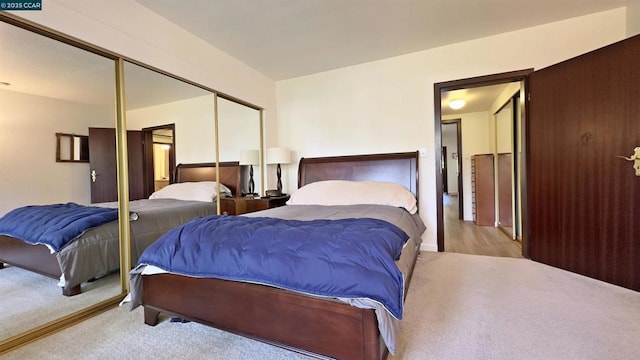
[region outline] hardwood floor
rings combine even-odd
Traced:
[[[469,254],[494,256],[501,257],[511,257],[522,258],[521,242],[513,240],[498,228],[490,226],[476,226],[473,222],[458,220],[458,197],[445,194],[443,199],[444,207],[444,221],[445,251]]]

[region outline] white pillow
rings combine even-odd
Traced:
[[[215,181],[200,181],[198,182],[192,182],[176,183],[168,185],[150,195],[148,199],[164,199],[169,198],[173,199],[211,202],[215,200],[217,196],[217,186]],[[220,184],[220,190],[224,196],[231,196],[231,190],[222,184]]]
[[[302,187],[293,193],[287,203],[289,205],[341,205],[368,204],[387,205],[404,208],[412,214],[417,213],[417,202],[415,196],[403,186],[399,184],[388,182],[363,181],[329,180],[310,183]]]

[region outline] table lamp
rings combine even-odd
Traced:
[[[259,195],[255,193],[255,186],[253,178],[253,165],[259,165],[259,150],[242,150],[240,154],[239,165],[244,166],[249,165],[249,172],[248,193],[245,195],[256,196]]]
[[[277,164],[277,168],[276,172],[277,176],[277,191],[269,190],[268,196],[281,196],[282,194],[281,168],[281,164],[286,164],[290,163],[290,150],[287,148],[279,147],[267,148],[267,164]]]

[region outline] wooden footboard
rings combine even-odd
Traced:
[[[374,309],[361,309],[336,301],[320,299],[266,286],[215,279],[194,278],[170,274],[143,275],[143,303],[145,311],[145,324],[156,325],[160,312],[194,321],[271,344],[304,353],[312,353],[342,359],[383,359],[386,355],[386,348],[381,340]]]
[[[61,275],[61,270],[56,256],[44,245],[34,245],[26,243],[16,238],[0,235],[0,268],[7,264],[28,270],[58,280]],[[62,293],[66,296],[72,296],[80,293],[81,289],[80,285],[69,288],[63,288]]]
[[[57,279],[61,276],[61,272],[60,267],[56,258],[45,245],[32,245],[15,238],[6,236],[0,235],[0,262],[26,269],[43,275]]]

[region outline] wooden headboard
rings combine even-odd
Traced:
[[[298,173],[298,188],[315,181],[330,180],[375,181],[381,181],[397,183],[402,185],[412,192],[418,200],[418,151],[414,152],[342,156],[311,158],[300,158]]]
[[[216,163],[199,163],[183,164],[181,163],[176,166],[174,180],[177,182],[210,181],[216,181]],[[220,162],[219,167],[220,183],[223,184],[229,188],[234,196],[238,196],[241,188],[241,174],[239,162]]]

